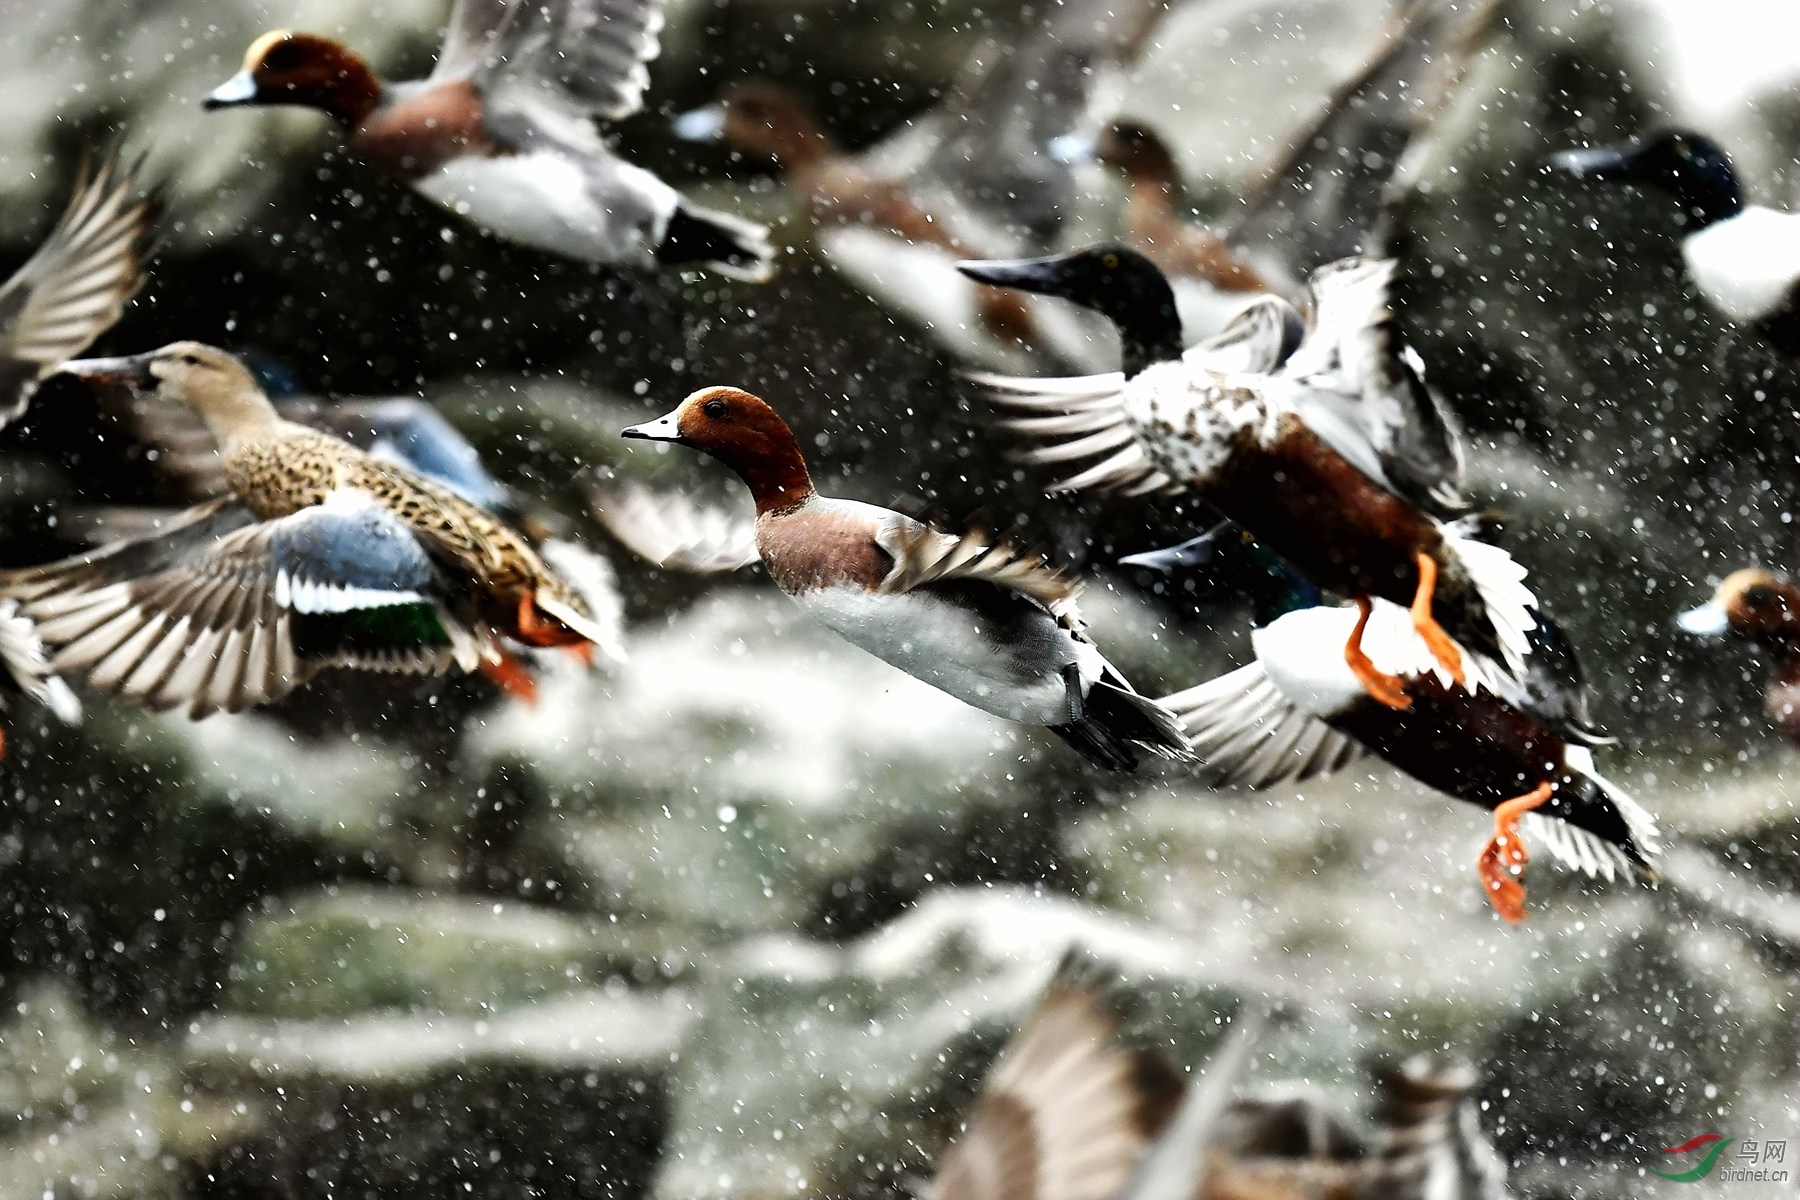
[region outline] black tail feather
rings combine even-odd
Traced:
[[[1087,690],[1081,715],[1073,721],[1049,728],[1095,766],[1119,772],[1135,772],[1139,761],[1133,746],[1167,757],[1185,757],[1191,749],[1176,717],[1154,700],[1105,681],[1097,681]]]
[[[697,265],[709,267],[729,276],[755,282],[765,281],[773,273],[773,251],[764,229],[750,222],[725,214],[681,204],[676,207],[664,231],[663,240],[654,253],[659,262],[671,265]]]

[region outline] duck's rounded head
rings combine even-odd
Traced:
[[[317,35],[275,29],[250,45],[240,71],[203,98],[203,107],[210,109],[254,105],[297,105],[320,109],[351,125],[357,125],[380,101],[380,85],[361,58],[334,40]]]
[[[1133,376],[1153,363],[1180,359],[1183,350],[1182,329],[1173,289],[1159,268],[1141,253],[1120,245],[1103,245],[1069,253],[1034,259],[965,261],[957,264],[958,271],[977,282],[1061,298],[1101,313],[1114,323],[1120,334],[1123,365],[1126,376]]]
[[[716,386],[697,390],[664,417],[623,430],[622,437],[682,444],[714,457],[736,472],[749,486],[761,512],[777,510],[800,503],[813,493],[803,457],[791,429],[765,400],[734,387]]]
[[[1026,260],[971,260],[957,264],[962,274],[983,283],[1059,297],[1109,314],[1147,304],[1154,304],[1173,294],[1164,275],[1146,256],[1121,245],[1102,245],[1064,254]]]
[[[154,396],[194,410],[218,434],[275,419],[275,412],[251,371],[237,358],[220,349],[199,342],[182,341],[136,356],[77,360],[62,364],[61,372],[100,385],[125,386],[140,394]]]
[[[1770,571],[1752,568],[1736,571],[1722,581],[1710,602],[1678,615],[1677,624],[1683,631],[1701,637],[1716,638],[1730,634],[1769,644],[1800,644],[1800,587],[1787,577]]]
[[[1164,186],[1176,186],[1179,181],[1179,174],[1173,153],[1161,136],[1145,126],[1129,121],[1115,121],[1102,132],[1097,142],[1096,154],[1100,162],[1121,172],[1132,180],[1149,182]]]
[[[1743,207],[1738,182],[1726,152],[1708,137],[1693,131],[1676,129],[1621,146],[1565,150],[1552,157],[1551,166],[1578,179],[1611,182],[1632,182],[1665,190],[1682,201],[1684,217],[1701,227],[1737,214]]]

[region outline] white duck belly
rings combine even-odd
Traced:
[[[922,591],[880,595],[857,587],[840,586],[795,593],[793,598],[822,624],[865,651],[975,707],[1005,719],[1039,725],[1060,725],[1073,719],[1064,672],[1069,664],[1077,664],[1083,690],[1103,674],[1104,660],[1094,645],[1080,640],[1041,609],[1023,603],[1005,617],[990,617],[956,601]]]
[[[648,172],[613,158],[588,167],[568,156],[547,148],[519,154],[454,158],[415,183],[417,190],[434,202],[505,240],[589,262],[647,265],[677,204],[677,193]]]
[[[1800,213],[1788,213],[1752,206],[1733,217],[1710,225],[1684,239],[1681,250],[1692,280],[1708,301],[1736,323],[1755,323],[1774,315],[1792,303],[1796,283],[1800,283]]]

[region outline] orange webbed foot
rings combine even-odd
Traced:
[[[1477,869],[1491,904],[1500,915],[1510,923],[1517,923],[1524,918],[1526,890],[1522,881],[1529,854],[1518,831],[1518,820],[1524,813],[1540,807],[1551,798],[1555,786],[1546,780],[1531,792],[1503,803],[1494,810],[1495,832],[1478,857]]]
[[[537,679],[528,666],[517,656],[502,651],[497,659],[483,659],[480,670],[507,695],[525,704],[535,706],[538,698]]]
[[[1372,602],[1365,596],[1356,599],[1359,617],[1345,650],[1346,663],[1369,695],[1380,703],[1397,710],[1404,710],[1410,707],[1411,699],[1405,694],[1402,678],[1380,671],[1362,650],[1361,641],[1372,611]]]
[[[1414,557],[1419,571],[1419,582],[1411,608],[1411,613],[1414,626],[1439,664],[1446,670],[1459,687],[1466,683],[1461,649],[1436,620],[1432,610],[1438,567],[1435,557],[1419,551]]]

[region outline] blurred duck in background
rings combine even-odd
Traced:
[[[1122,77],[1148,43],[1169,0],[1069,0],[1046,11],[1025,8],[1013,36],[975,48],[955,84],[936,106],[875,145],[853,154],[838,143],[807,99],[789,86],[750,80],[731,85],[716,104],[681,117],[676,131],[692,139],[722,137],[739,150],[771,160],[802,203],[824,256],[885,306],[916,321],[961,359],[1001,369],[1021,369],[1026,348],[1046,353],[1065,365],[1086,366],[1096,354],[1087,323],[1024,297],[974,285],[953,270],[958,258],[1039,255],[1059,246],[1093,184],[1090,166],[1051,152],[1056,141],[1076,134],[1091,141],[1102,113],[1114,106]]]
[[[297,105],[319,109],[338,121],[358,154],[436,203],[506,240],[582,261],[637,268],[698,266],[756,282],[772,274],[772,252],[763,229],[737,217],[693,205],[662,180],[612,154],[594,123],[619,121],[639,111],[664,19],[660,0],[458,0],[436,68],[425,81],[384,83],[358,55],[327,37],[278,29],[250,45],[242,70],[204,98],[207,109],[255,105]]]
[[[59,562],[0,575],[0,595],[16,599],[54,651],[53,668],[81,672],[88,685],[162,710],[185,706],[193,717],[269,704],[328,667],[417,674],[482,668],[504,686],[529,692],[529,680],[501,639],[539,647],[566,647],[583,656],[616,646],[616,635],[589,608],[580,588],[541,556],[528,537],[444,485],[336,438],[282,419],[243,364],[217,349],[188,341],[135,357],[68,362],[63,371],[100,386],[125,386],[192,408],[204,419],[220,448],[229,494],[189,510],[159,531]]]
[[[1361,618],[1354,607],[1326,604],[1318,589],[1238,528],[1226,525],[1178,548],[1125,559],[1124,563],[1178,574],[1201,594],[1238,594],[1253,603],[1255,663],[1163,700],[1180,714],[1207,777],[1218,785],[1260,788],[1329,775],[1376,755],[1430,788],[1494,811],[1495,831],[1476,861],[1484,890],[1495,910],[1513,923],[1524,917],[1526,848],[1520,821],[1566,866],[1610,879],[1622,871],[1649,880],[1661,840],[1654,820],[1643,808],[1598,773],[1592,748],[1610,744],[1590,718],[1591,691],[1572,647],[1545,614],[1538,613],[1529,672],[1521,681],[1488,662],[1459,685],[1434,661],[1399,606],[1378,600],[1361,642],[1380,668],[1402,679],[1413,704],[1401,711],[1373,701],[1334,651]]]
[[[1774,657],[1773,669],[1765,693],[1765,706],[1769,721],[1793,741],[1800,742],[1800,587],[1788,576],[1761,569],[1744,569],[1732,573],[1721,582],[1710,601],[1680,614],[1675,622],[1686,634],[1713,641],[1735,636],[1769,649]]]
[[[1477,1077],[1463,1064],[1421,1056],[1377,1070],[1373,1137],[1365,1138],[1316,1093],[1290,1088],[1260,1096],[1241,1096],[1269,1020],[1241,1011],[1194,1082],[1173,1071],[1156,1053],[1127,1045],[1098,967],[1073,958],[1064,964],[1042,999],[996,1060],[922,1196],[930,1200],[1009,1200],[1022,1194],[1095,1200],[1503,1200],[1506,1168],[1480,1128],[1471,1095]]]
[[[1092,156],[1126,181],[1123,242],[1155,262],[1173,286],[1184,325],[1195,336],[1208,336],[1224,326],[1249,297],[1270,292],[1301,306],[1307,302],[1306,278],[1324,264],[1361,253],[1391,254],[1393,211],[1417,173],[1410,160],[1422,154],[1473,60],[1492,40],[1501,6],[1496,0],[1459,4],[1432,0],[1401,3],[1362,63],[1321,101],[1316,112],[1281,137],[1276,149],[1248,175],[1215,225],[1197,222],[1175,148],[1157,130],[1137,120],[1115,119],[1093,140],[1070,135],[1056,146],[1064,156]]]
[[[977,531],[952,536],[890,509],[817,494],[792,430],[766,402],[737,388],[713,387],[696,391],[665,417],[624,430],[624,437],[686,445],[720,460],[743,479],[756,505],[755,543],[762,563],[778,586],[821,623],[863,650],[975,707],[1007,720],[1046,727],[1096,766],[1117,771],[1135,771],[1140,750],[1167,757],[1185,757],[1186,742],[1170,713],[1135,690],[1086,635],[1075,602],[1080,586],[1036,557]]]
[[[1709,138],[1687,130],[1672,130],[1629,145],[1562,151],[1551,160],[1553,167],[1578,180],[1632,183],[1670,194],[1677,200],[1684,233],[1680,247],[1689,280],[1709,305],[1732,322],[1752,328],[1768,344],[1787,357],[1800,357],[1800,215],[1746,203],[1727,153]]]

